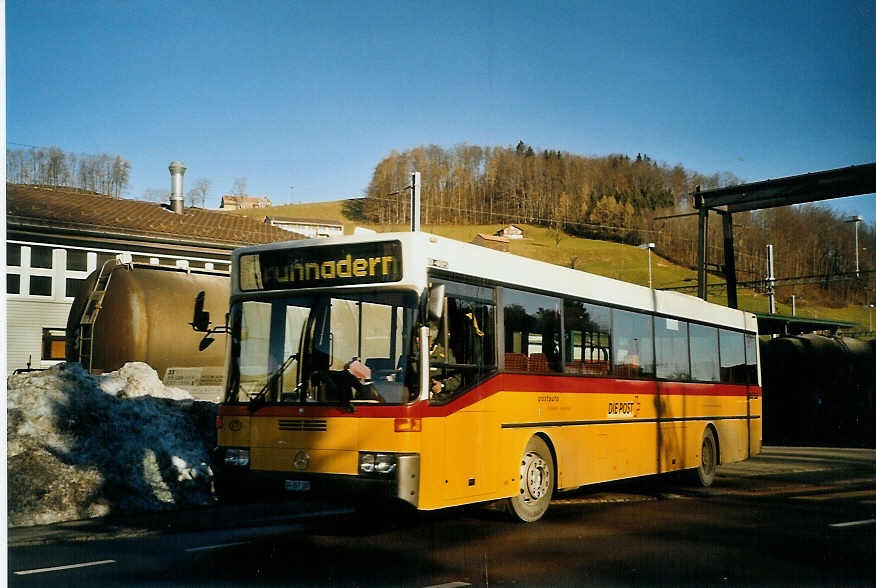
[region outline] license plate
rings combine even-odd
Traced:
[[[304,492],[309,491],[311,486],[310,481],[292,480],[284,480],[284,487],[286,491]]]

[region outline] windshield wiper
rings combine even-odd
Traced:
[[[255,394],[250,396],[249,405],[250,411],[265,403],[265,399],[270,391],[276,383],[278,378],[286,371],[293,361],[298,360],[299,353],[293,353],[287,357],[283,363],[275,370],[270,374],[262,388]]]

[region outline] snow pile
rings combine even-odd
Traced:
[[[184,390],[164,387],[154,370],[144,363],[128,363],[116,372],[94,377],[74,363],[63,363],[46,371],[21,374],[8,377],[8,513],[10,526],[34,525],[101,516],[112,513],[165,510],[213,503],[212,476],[209,466],[209,452],[215,444],[216,404],[196,401]]]

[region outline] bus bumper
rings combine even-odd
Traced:
[[[227,448],[217,446],[213,454],[212,467],[215,493],[220,500],[230,500],[259,499],[263,496],[284,496],[290,498],[332,498],[346,501],[399,499],[417,508],[419,501],[419,454],[400,454],[396,457],[398,466],[393,475],[357,475],[314,473],[310,472],[253,470],[246,466],[227,464],[225,457]]]

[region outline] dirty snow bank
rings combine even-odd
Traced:
[[[112,513],[154,511],[211,504],[214,500],[211,488],[212,474],[209,467],[209,452],[215,444],[216,404],[196,401],[184,390],[164,386],[153,369],[144,363],[128,363],[116,372],[93,377],[75,363],[62,363],[48,370],[10,376],[7,383],[8,517],[10,526],[25,526],[102,516]]]

